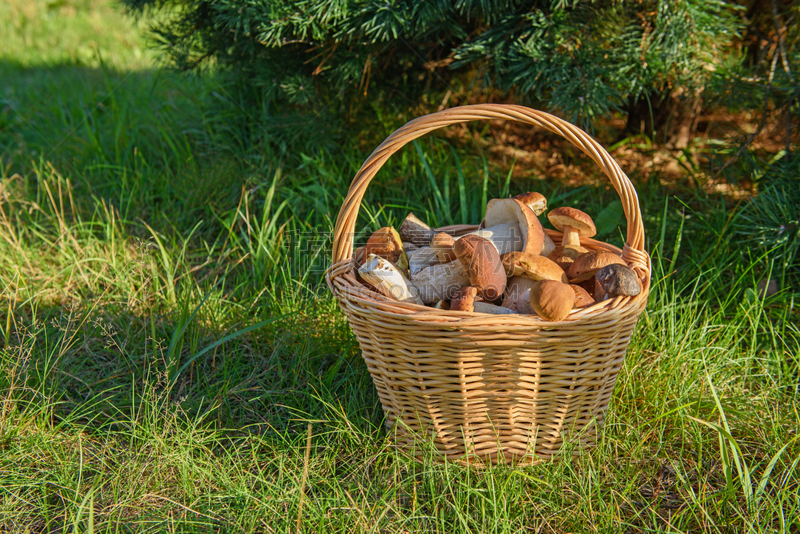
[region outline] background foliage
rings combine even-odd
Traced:
[[[192,77],[159,68],[140,33],[108,0],[12,0],[0,3],[0,254],[0,532],[439,532],[443,533],[704,532],[794,533],[800,529],[800,364],[797,153],[791,109],[792,32],[784,33],[788,71],[768,1],[753,35],[745,31],[731,84],[750,83],[752,101],[737,101],[734,85],[724,94],[736,108],[701,114],[705,125],[685,150],[666,149],[644,135],[625,136],[620,117],[597,121],[596,133],[633,180],[641,202],[647,249],[653,258],[653,290],[626,355],[598,447],[579,458],[527,468],[473,469],[434,461],[432,454],[419,464],[395,447],[357,343],[323,282],[332,224],[353,175],[377,142],[408,119],[442,105],[444,94],[425,91],[420,102],[391,99],[407,89],[370,85],[367,99],[330,106],[330,117],[351,116],[326,129],[323,115],[274,116],[287,100],[262,101],[218,64]],[[410,209],[433,225],[478,221],[486,198],[538,189],[552,206],[573,205],[603,221],[601,239],[620,246],[625,229],[617,197],[587,159],[542,132],[496,124],[476,124],[431,135],[393,156],[367,191],[357,224],[361,243],[374,228],[399,222]],[[451,71],[451,99],[490,98],[468,90]],[[780,29],[797,13],[776,2]],[[338,138],[327,133],[345,124]]]
[[[484,94],[493,90],[521,102],[557,112],[569,120],[591,127],[595,121],[621,111],[628,116],[628,131],[661,132],[665,140],[685,147],[702,101],[715,101],[730,93],[733,77],[739,82],[747,78],[751,98],[733,98],[743,107],[764,99],[763,88],[776,89],[787,82],[798,88],[787,66],[796,64],[796,29],[786,21],[796,18],[797,5],[771,0],[750,0],[743,4],[719,0],[571,1],[474,0],[417,2],[411,1],[320,0],[288,1],[186,0],[121,0],[133,13],[160,11],[165,17],[152,29],[164,54],[180,69],[194,69],[204,65],[221,65],[238,74],[246,85],[258,87],[264,99],[280,109],[287,103],[318,110],[332,106],[348,112],[376,98],[418,101],[424,94],[468,87]],[[781,50],[764,46],[773,27],[781,34]],[[757,79],[757,74],[773,65],[768,85]],[[774,58],[780,57],[785,69],[779,69],[775,80]]]

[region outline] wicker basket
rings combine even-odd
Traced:
[[[650,283],[650,259],[645,250],[642,220],[635,189],[612,157],[587,134],[571,124],[549,114],[519,106],[488,104],[454,108],[417,118],[393,133],[368,157],[354,179],[335,223],[332,263],[325,277],[356,335],[385,412],[387,426],[395,428],[398,444],[421,458],[417,439],[431,438],[443,458],[472,464],[499,463],[529,464],[557,456],[567,438],[575,444],[573,455],[595,444],[596,429],[602,422],[635,325],[646,304]],[[367,289],[356,280],[353,237],[360,204],[367,186],[388,158],[407,143],[431,131],[452,124],[496,118],[532,124],[562,136],[582,150],[604,170],[621,198],[628,225],[624,249],[582,237],[581,244],[588,249],[618,252],[642,280],[643,292],[637,297],[616,297],[573,312],[565,321],[551,323],[528,315],[494,315],[446,311],[393,301]],[[439,229],[457,235],[473,230],[476,226],[452,226]],[[557,243],[562,234],[547,230]]]

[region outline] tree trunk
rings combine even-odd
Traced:
[[[672,148],[686,148],[694,135],[697,124],[697,120],[702,107],[702,98],[700,92],[690,92],[681,88],[668,94],[662,94],[654,93],[629,102],[626,130],[630,134],[644,134],[651,138],[653,142],[663,144]]]

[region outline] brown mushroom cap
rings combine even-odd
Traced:
[[[568,280],[565,272],[553,261],[543,256],[528,254],[521,252],[513,252],[503,255],[502,259],[504,268],[509,276],[522,276],[536,280],[558,280],[566,283]]]
[[[510,198],[508,199],[492,199],[487,204],[483,225],[488,228],[507,223],[513,223],[518,225],[522,238],[521,246],[518,250],[533,254],[540,254],[544,240],[544,231],[535,213],[526,205],[518,199]]]
[[[474,287],[464,287],[456,293],[451,301],[449,310],[454,311],[461,311],[474,312],[474,303],[478,293],[478,290]]]
[[[544,196],[537,192],[529,192],[517,195],[511,198],[517,199],[527,206],[538,216],[545,212],[547,208],[547,201]]]
[[[600,269],[608,265],[615,264],[625,264],[621,257],[616,254],[606,251],[594,251],[583,254],[576,259],[569,268],[568,276],[572,283],[590,279]]]
[[[456,255],[452,248],[456,240],[452,236],[444,232],[436,233],[431,240],[430,247],[435,250],[440,262],[447,263],[456,259]]]
[[[598,270],[595,275],[595,279],[602,287],[604,291],[611,295],[622,296],[635,296],[640,294],[642,289],[638,278],[635,272],[625,265],[613,264],[604,267]]]
[[[596,233],[596,228],[593,221],[589,215],[577,209],[569,207],[562,207],[549,211],[548,218],[556,229],[563,231],[568,227],[574,228],[581,236],[588,237],[593,237]]]
[[[607,298],[606,291],[605,291],[599,281],[595,278],[591,278],[583,283],[592,283],[594,290],[594,298],[596,302],[601,302]]]
[[[418,246],[427,246],[429,243],[434,232],[428,225],[416,217],[413,213],[409,213],[403,222],[400,227],[399,234],[404,241],[411,242]]]
[[[486,301],[492,301],[498,299],[506,289],[507,277],[498,253],[494,245],[488,240],[476,235],[466,235],[454,243],[454,251],[460,262],[469,274],[470,285],[476,288],[479,295]]]
[[[581,255],[588,252],[589,250],[579,245],[577,246],[558,246],[550,253],[548,257],[559,265],[563,269],[567,271],[573,262]]]
[[[550,280],[544,280],[536,283],[530,292],[530,302],[531,306],[539,316],[548,321],[560,321],[566,318],[572,309],[575,301],[575,294],[570,285],[558,281]]]
[[[573,290],[575,294],[575,300],[574,307],[579,309],[587,307],[592,305],[596,302],[586,290],[582,287],[578,285],[569,285]]]
[[[369,238],[365,247],[365,257],[374,254],[385,259],[402,268],[408,268],[408,260],[399,233],[392,227],[384,227],[374,232]]]

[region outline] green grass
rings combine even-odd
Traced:
[[[295,532],[370,532],[796,532],[800,529],[798,371],[800,360],[796,269],[772,260],[782,251],[757,248],[731,229],[740,227],[742,205],[683,186],[670,190],[653,181],[637,181],[654,269],[654,289],[627,355],[599,445],[589,455],[530,468],[471,469],[427,460],[419,465],[392,445],[392,435],[382,428],[382,412],[355,339],[322,281],[332,225],[353,175],[376,141],[410,117],[387,114],[362,121],[363,136],[334,150],[316,150],[303,143],[315,122],[299,123],[292,137],[274,137],[240,120],[263,112],[239,106],[237,93],[218,75],[187,79],[156,68],[138,32],[106,2],[18,2],[0,6],[5,38],[0,43],[0,482],[0,532]],[[603,239],[621,245],[613,193],[604,187],[571,187],[525,171],[510,180],[509,166],[467,146],[433,136],[396,155],[366,195],[359,226],[362,239],[372,228],[400,221],[410,209],[435,224],[477,221],[486,198],[535,189],[547,195],[551,206],[572,204],[604,219]],[[755,287],[768,276],[784,281],[780,293],[763,299]]]

